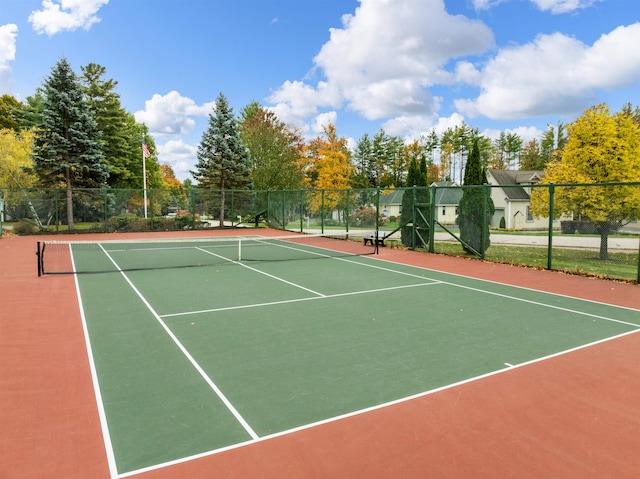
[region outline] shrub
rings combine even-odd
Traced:
[[[369,227],[374,227],[376,219],[376,209],[372,207],[361,206],[356,210],[350,218],[352,223],[356,226]],[[380,214],[378,218],[378,225],[382,225],[387,222],[387,218]]]
[[[13,228],[12,232],[18,235],[32,235],[37,233],[37,228],[31,224],[27,222],[22,221],[18,221]]]

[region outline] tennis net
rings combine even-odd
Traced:
[[[345,238],[330,237],[326,235],[299,235],[270,237],[252,236],[126,240],[86,241],[45,241],[37,243],[38,275],[57,274],[97,273],[174,268],[209,266],[249,261],[278,261],[316,259],[344,256],[373,254],[377,251],[375,247],[354,242],[340,241]]]

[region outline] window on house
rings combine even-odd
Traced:
[[[534,220],[533,216],[531,212],[531,207],[529,206],[527,206],[526,215],[526,221],[529,222],[533,222]]]
[[[442,215],[445,216],[446,214],[446,206],[443,206],[442,209]]]

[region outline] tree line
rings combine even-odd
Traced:
[[[307,188],[324,189],[405,187],[446,180],[463,184],[469,156],[476,155],[481,168],[536,170],[544,170],[562,160],[572,125],[550,125],[540,138],[524,143],[521,137],[512,132],[503,132],[493,139],[481,135],[478,129],[464,123],[447,129],[440,135],[433,131],[410,143],[381,129],[373,135],[365,133],[351,150],[346,139],[339,135],[334,125],[326,125],[321,135],[307,140],[299,131],[278,119],[272,111],[256,102],[246,105],[237,117],[221,92],[197,150],[197,160],[192,175],[200,188],[274,190]],[[106,67],[92,63],[82,68],[77,76],[66,59],[61,58],[35,94],[20,102],[8,95],[0,97],[0,187],[18,188],[38,186],[66,188],[70,205],[72,189],[80,187],[142,188],[141,144],[145,143],[149,149],[146,165],[147,187],[180,189],[194,186],[190,179],[180,184],[169,165],[159,164],[155,143],[146,126],[136,122],[134,116],[122,107],[115,80],[106,78]],[[640,111],[629,104],[620,113],[640,124]],[[618,162],[618,169],[626,170],[627,163]],[[607,116],[611,113],[600,108],[599,114]],[[224,215],[224,203],[219,214]]]

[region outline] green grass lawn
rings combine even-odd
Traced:
[[[608,260],[599,260],[597,251],[585,249],[556,248],[552,252],[552,269],[557,270],[578,273],[585,273],[591,275],[632,281],[637,280],[638,272],[638,253],[610,251]],[[543,268],[547,268],[547,257],[548,251],[547,247],[515,245],[491,245],[487,251],[484,258],[488,261],[529,266]],[[464,252],[462,247],[459,243],[441,242],[436,242],[434,248],[437,253],[460,256],[473,256]]]

